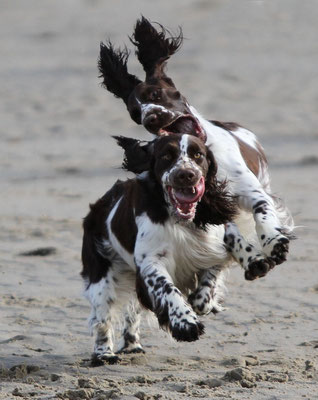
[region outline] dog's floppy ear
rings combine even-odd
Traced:
[[[128,171],[138,174],[149,170],[151,166],[151,163],[153,151],[153,142],[143,141],[122,136],[113,136],[119,146],[123,148],[125,153],[123,162],[122,167]]]
[[[148,19],[142,16],[136,23],[133,35],[130,39],[137,49],[136,53],[139,61],[142,65],[146,73],[146,80],[153,78],[164,78],[169,79],[171,85],[174,86],[171,80],[165,76],[164,69],[167,60],[175,53],[176,53],[181,46],[183,41],[183,35],[182,30],[179,26],[179,31],[177,35],[173,36],[170,32],[161,25],[157,23],[159,30],[155,29]]]
[[[129,96],[134,89],[141,81],[134,75],[128,73],[127,67],[127,63],[129,55],[129,51],[125,47],[123,50],[119,49],[115,49],[110,41],[105,44],[101,42],[100,47],[100,56],[98,62],[98,66],[100,73],[100,78],[103,78],[103,86],[117,97],[122,98],[127,106]]]
[[[217,164],[211,151],[209,149],[207,156],[209,163],[209,168],[205,182],[205,192],[201,200],[197,206],[194,222],[197,226],[204,229],[207,224],[218,225],[231,221],[237,215],[238,207],[236,198],[229,193],[226,181],[218,181],[216,177],[217,169]]]

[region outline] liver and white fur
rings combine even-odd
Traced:
[[[85,219],[82,253],[83,268],[82,273],[85,283],[85,294],[91,305],[90,327],[95,339],[93,360],[98,363],[104,360],[112,364],[119,358],[114,354],[112,328],[114,315],[118,315],[118,307],[126,304],[125,325],[118,352],[143,352],[139,335],[140,309],[139,302],[155,314],[161,327],[170,332],[175,339],[181,341],[196,341],[205,330],[197,315],[220,311],[223,281],[223,272],[232,259],[224,245],[224,224],[232,219],[236,212],[236,201],[227,193],[226,183],[216,180],[217,165],[211,152],[200,139],[193,136],[176,134],[156,139],[148,152],[134,151],[135,140],[119,137],[118,141],[128,154],[132,150],[137,161],[147,164],[147,172],[134,179],[119,181],[100,199],[94,204]]]
[[[289,244],[293,230],[293,220],[288,210],[281,200],[271,194],[266,157],[254,134],[235,123],[222,123],[205,119],[187,101],[176,88],[171,79],[165,74],[164,69],[167,59],[178,50],[182,42],[182,32],[174,36],[169,36],[167,31],[161,26],[157,29],[143,16],[137,23],[131,40],[137,49],[136,54],[146,73],[146,78],[144,82],[127,72],[128,52],[114,49],[111,43],[101,44],[99,67],[104,86],[116,96],[123,99],[132,119],[143,126],[152,134],[158,136],[170,135],[176,133],[187,133],[198,137],[212,150],[218,166],[218,180],[227,180],[230,193],[237,198],[242,213],[235,222],[226,224],[225,240],[228,250],[244,269],[246,279],[251,280],[265,275],[270,269],[286,260]],[[247,213],[245,220],[249,220],[249,230],[244,230],[245,224],[241,223],[243,213]],[[254,243],[250,243],[250,234],[255,236],[256,231],[257,239]],[[142,168],[138,167],[132,172],[141,172]]]

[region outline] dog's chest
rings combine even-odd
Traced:
[[[171,218],[163,224],[154,224],[144,215],[137,218],[138,233],[135,250],[135,258],[137,262],[144,260],[152,260],[154,263],[163,264],[176,283],[182,285],[186,285],[188,280],[193,278],[194,273],[208,268],[222,261],[226,258],[226,254],[223,243],[224,230],[223,226],[210,226],[207,231],[196,228],[190,224],[179,223]]]

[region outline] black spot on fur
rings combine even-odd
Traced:
[[[230,249],[234,249],[235,245],[235,236],[232,234],[225,234],[224,237],[224,241],[228,248]]]
[[[267,202],[265,200],[261,200],[257,202],[253,207],[253,209],[254,209],[263,205],[267,205]]]
[[[138,299],[143,306],[147,309],[153,311],[153,307],[152,302],[149,295],[148,290],[144,281],[140,275],[140,271],[138,267],[137,269],[136,278],[136,292]]]
[[[214,120],[213,120],[208,121],[212,123],[212,124],[228,131],[233,132],[237,130],[242,127],[240,125],[234,122],[222,122]]]

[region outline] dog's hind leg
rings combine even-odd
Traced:
[[[89,323],[91,334],[95,336],[94,352],[92,355],[92,366],[101,365],[104,361],[111,364],[118,362],[119,358],[113,353],[113,334],[111,309],[116,297],[116,296],[111,268],[105,276],[99,282],[90,284],[85,293],[86,297],[89,299],[92,308]]]
[[[217,265],[207,270],[200,272],[198,286],[195,291],[190,294],[188,300],[192,306],[193,310],[199,315],[206,315],[212,312],[215,314],[225,309],[220,305],[223,299],[224,285],[224,275],[223,271],[224,267],[220,265]]]
[[[127,354],[132,353],[145,353],[140,342],[140,335],[139,331],[140,329],[141,309],[138,300],[129,302],[125,315],[124,327],[120,341],[118,347],[117,353],[123,353]]]

